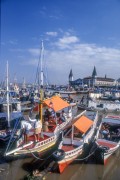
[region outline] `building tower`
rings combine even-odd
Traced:
[[[69,84],[72,84],[70,82],[73,81],[73,77],[72,68],[70,71],[69,78]]]
[[[95,87],[97,75],[96,68],[95,65],[92,73],[92,81],[93,87]]]

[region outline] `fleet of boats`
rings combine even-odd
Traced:
[[[37,87],[28,88],[24,88],[20,90],[17,89],[16,95],[12,92],[10,93],[8,78],[8,62],[7,65],[7,78],[6,80],[7,84],[6,89],[0,91],[0,145],[4,149],[2,154],[6,159],[9,158],[13,159],[18,158],[31,156],[36,157],[41,157],[41,153],[46,152],[51,148],[58,142],[58,146],[51,156],[53,161],[54,161],[58,171],[62,173],[67,166],[73,162],[76,158],[82,160],[86,159],[89,156],[91,156],[90,151],[86,154],[86,149],[88,150],[90,145],[92,144],[94,151],[93,153],[97,163],[105,164],[109,157],[119,149],[120,145],[120,116],[116,115],[109,115],[109,114],[105,117],[100,119],[98,113],[102,111],[106,113],[110,112],[119,113],[120,109],[120,93],[117,92],[117,97],[107,97],[103,94],[99,93],[97,94],[92,91],[92,94],[88,89],[84,91],[80,92],[74,89],[65,89],[61,90],[51,89],[44,88],[43,81],[43,70],[41,66],[41,75],[40,80],[41,84]],[[38,115],[42,125],[42,130],[39,136],[39,139],[36,143],[35,134],[35,126],[34,126],[36,119],[32,116],[37,114]],[[31,126],[28,135],[27,141],[26,143],[24,137],[24,133],[22,130],[22,124],[30,122]],[[78,93],[82,94],[81,95],[81,99],[75,101],[71,96]],[[45,118],[45,112],[47,108],[51,112],[48,119]],[[63,109],[66,115],[65,121],[62,120],[61,115]],[[81,110],[73,113],[74,108]],[[43,53],[43,43],[42,45],[41,53]],[[61,95],[67,95],[66,98]],[[41,54],[41,58],[44,56]],[[59,92],[59,95],[55,94]]]

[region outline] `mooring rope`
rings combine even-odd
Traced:
[[[86,159],[92,156],[94,153],[98,148],[98,146],[93,152],[84,158],[78,159],[74,159],[76,160],[80,160],[81,161]]]
[[[28,149],[28,151],[30,151],[30,152],[33,156],[35,158],[38,160],[46,160],[50,157],[51,157],[53,153],[46,158],[42,158],[38,157],[31,151]]]

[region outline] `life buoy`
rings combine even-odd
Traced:
[[[57,161],[62,160],[65,156],[65,151],[61,149],[57,149],[59,150],[54,151],[52,156],[55,161]]]

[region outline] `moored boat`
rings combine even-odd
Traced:
[[[120,116],[114,116],[108,115],[104,118],[103,119],[101,125],[99,129],[96,137],[95,146],[97,147],[95,153],[95,158],[97,163],[106,164],[107,161],[109,157],[113,154],[119,149],[120,145]]]
[[[114,101],[106,101],[93,99],[91,100],[89,100],[88,103],[88,108],[91,109],[98,111],[113,112],[119,112],[120,110],[120,102],[118,101],[112,102]]]
[[[53,154],[53,158],[56,162],[58,172],[62,173],[66,167],[76,159],[76,158],[81,157],[84,155],[85,147],[87,148],[92,141],[94,137],[93,135],[94,135],[96,128],[98,120],[98,113],[96,112],[88,112],[84,111],[80,114],[79,114],[67,129],[67,131],[63,137],[61,142],[58,148]]]
[[[18,122],[19,120],[20,122],[22,118],[23,120],[23,116],[21,112],[21,103],[18,99],[14,97],[14,92],[10,91],[9,89],[8,72],[8,63],[7,61],[7,66],[6,85],[6,89],[2,97],[0,97],[0,142],[1,146],[7,145],[6,144],[9,140],[11,136],[11,132],[13,131],[14,127]],[[16,133],[20,134],[19,133],[19,125],[17,129],[16,128]],[[11,95],[12,93],[13,95],[13,96]]]
[[[43,109],[47,107],[48,108],[50,108],[51,101],[52,103],[54,112],[58,115],[64,108],[67,112],[68,111],[67,117],[65,122],[62,122],[56,115],[55,117],[51,116],[50,116],[49,120],[48,120],[44,122],[42,131],[40,136],[38,142],[35,142],[34,133],[34,128],[30,129],[28,140],[26,144],[24,142],[24,137],[22,134],[20,137],[16,137],[16,139],[12,147],[11,146],[11,142],[13,143],[12,141],[8,143],[8,146],[4,155],[9,157],[9,156],[14,158],[14,157],[18,156],[19,157],[24,156],[28,156],[33,155],[34,157],[34,153],[38,153],[36,154],[40,155],[42,151],[43,152],[47,150],[51,147],[56,144],[56,143],[59,138],[61,132],[64,127],[69,124],[72,119],[72,118],[71,114],[69,117],[69,109],[70,105],[65,101],[58,96],[55,96],[44,100],[43,99],[43,104],[44,108]],[[34,127],[34,125],[32,126]]]

